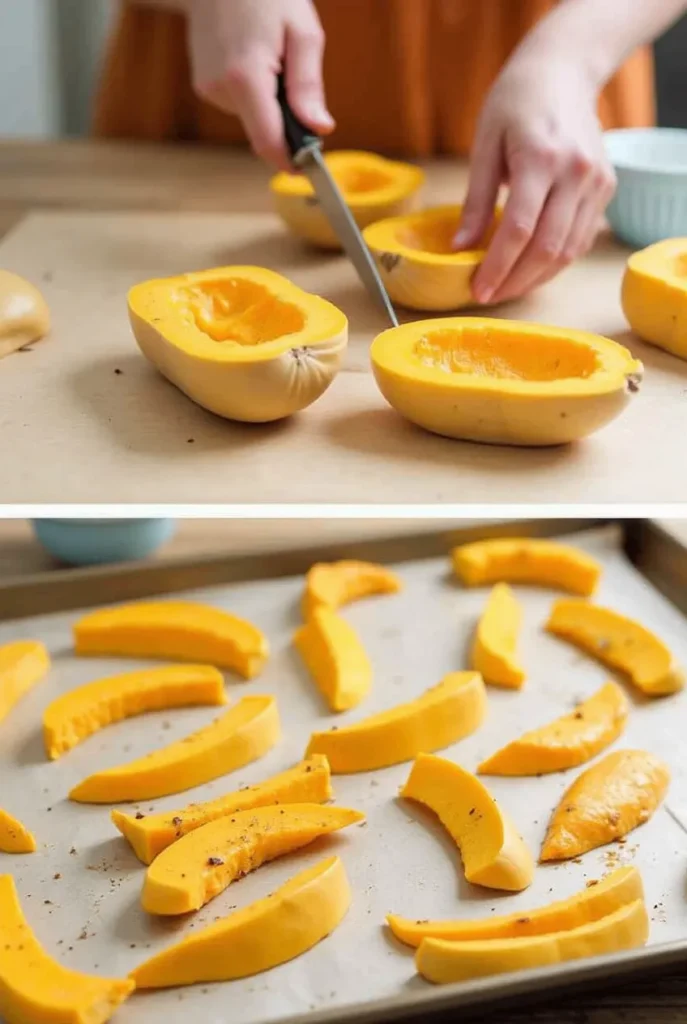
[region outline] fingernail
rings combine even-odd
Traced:
[[[468,227],[461,226],[453,237],[453,244],[457,247],[463,246],[469,241],[471,233]]]
[[[474,296],[478,303],[485,304],[490,301],[494,293],[494,289],[487,286],[478,286],[474,292]]]
[[[314,102],[306,107],[307,116],[313,123],[325,128],[331,128],[335,125],[332,117],[326,109],[326,108]]]

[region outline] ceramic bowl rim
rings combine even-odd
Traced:
[[[664,127],[638,127],[632,128],[615,129],[604,132],[604,138],[606,153],[613,166],[617,170],[650,177],[656,176],[677,181],[687,180],[687,129]],[[646,152],[650,148],[652,136],[655,140],[657,136],[678,139],[685,151],[685,163],[684,168],[667,167],[653,164],[648,166],[642,162],[642,157],[636,155],[631,158],[626,154],[613,152],[613,141],[628,138],[635,138],[644,139],[646,143]]]

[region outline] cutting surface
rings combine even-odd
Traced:
[[[369,371],[368,345],[385,325],[344,257],[314,254],[289,237],[270,213],[79,213],[70,211],[33,213],[0,243],[0,265],[31,278],[42,288],[53,313],[54,329],[46,340],[0,362],[0,462],[3,502],[432,502],[666,502],[686,500],[681,451],[673,441],[684,433],[687,364],[635,340],[626,330],[618,299],[625,252],[609,242],[528,300],[500,308],[499,314],[588,329],[620,339],[646,364],[646,379],[640,393],[620,418],[596,436],[576,445],[553,449],[527,450],[462,443],[432,436],[404,422],[384,403]],[[231,263],[260,264],[279,271],[341,306],[349,318],[351,337],[344,370],[317,404],[289,421],[267,426],[239,426],[206,413],[158,375],[139,353],[127,322],[127,287],[143,279]]]

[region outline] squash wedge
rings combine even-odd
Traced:
[[[662,761],[653,755],[641,750],[620,750],[607,755],[582,773],[565,792],[551,819],[540,855],[540,861],[557,861],[570,859],[620,838],[649,820],[661,803],[668,788],[670,777],[669,769]]]
[[[10,643],[0,647],[0,722],[6,717],[18,701],[45,677],[50,667],[50,660],[47,650],[41,642],[29,640]]]
[[[357,706],[368,694],[372,685],[372,667],[367,654],[357,634],[351,625],[334,611],[322,605],[313,611],[305,624],[298,629],[294,636],[294,644],[332,711],[343,711]]]
[[[645,899],[641,877],[636,867],[621,867],[610,873],[599,882],[564,900],[554,902],[531,911],[519,911],[508,915],[487,917],[477,920],[464,919],[444,920],[411,920],[394,915],[387,915],[388,925],[397,939],[411,947],[418,947],[424,939],[431,938],[454,941],[496,940],[535,936],[571,930],[598,920],[633,902]]]
[[[517,641],[522,621],[522,610],[510,587],[505,582],[494,585],[478,625],[472,649],[472,667],[481,674],[486,683],[513,689],[520,689],[525,681],[525,672],[518,662],[516,653]]]
[[[605,608],[580,600],[565,599],[555,602],[546,626],[549,632],[576,645],[609,667],[621,670],[647,696],[661,696],[675,693],[683,688],[685,681],[684,671],[675,662],[671,652],[656,635],[636,621]]]
[[[446,984],[539,967],[638,948],[646,944],[649,934],[649,918],[643,900],[637,900],[600,919],[571,930],[528,937],[453,942],[430,938],[424,939],[416,954],[417,971],[427,980],[436,984]]]
[[[512,891],[521,891],[531,884],[534,872],[534,862],[530,852],[511,821],[479,779],[455,763],[434,755],[420,754],[415,761],[410,774],[401,792],[401,796],[423,804],[436,814],[460,850],[466,878],[469,882],[487,887]]]
[[[295,803],[323,803],[332,798],[329,764],[323,755],[313,755],[292,768],[257,784],[204,803],[195,803],[181,809],[143,815],[130,815],[114,809],[111,813],[112,821],[131,845],[138,858],[145,864],[149,864],[166,848],[183,836],[211,821],[257,807]]]
[[[252,679],[261,671],[269,655],[268,643],[263,633],[252,624],[222,610],[198,603],[183,601],[142,602],[101,609],[83,616],[74,626],[75,650],[80,655],[105,655],[162,658],[201,662],[233,670],[247,679]]]
[[[112,803],[155,798],[187,790],[233,771],[261,757],[275,745],[281,734],[277,705],[273,696],[255,696],[243,697],[238,704],[212,723],[187,737],[129,763],[93,774],[74,788],[69,795],[70,800],[85,803]]]
[[[105,1024],[136,987],[131,979],[111,979],[86,975],[63,967],[45,952],[33,934],[23,914],[12,876],[0,874],[0,1017],[8,1024]]]
[[[534,538],[494,538],[461,545],[451,551],[454,572],[465,586],[477,586],[505,581],[510,582],[532,584],[560,589],[585,596],[592,595],[598,584],[602,571],[601,564],[585,552],[572,546],[549,540]]]
[[[36,841],[33,835],[19,820],[0,807],[0,852],[7,853],[32,853],[37,849]]]
[[[306,803],[252,809],[213,821],[188,834],[162,852],[147,869],[141,903],[148,913],[162,915],[176,915],[199,909],[237,879],[269,861],[303,847],[318,838],[363,820],[364,815],[355,810],[335,806],[327,807]]]
[[[487,710],[486,692],[481,676],[474,672],[456,672],[449,675],[417,699],[364,719],[352,725],[311,735],[306,757],[318,753],[327,756],[333,775],[369,771],[411,760],[420,753],[442,749],[471,734],[481,725]]]
[[[307,620],[316,607],[324,606],[336,610],[343,605],[371,595],[396,593],[402,588],[401,581],[395,573],[383,565],[355,560],[343,560],[331,563],[318,563],[312,566],[306,576],[305,590],[302,601],[303,616]]]
[[[167,666],[162,668],[124,674],[95,681],[61,695],[46,708],[43,718],[44,743],[48,757],[54,760],[100,729],[129,717],[156,710],[198,705],[222,705],[227,703],[222,675],[215,667],[201,665]]]
[[[687,285],[685,279],[685,268],[687,264],[687,238],[669,238],[632,253],[628,259],[621,289],[621,301],[624,314],[632,329],[642,340],[663,349],[681,359],[687,359]]]
[[[612,680],[602,686],[592,697],[581,703],[571,712],[543,726],[525,733],[481,763],[478,770],[480,774],[503,776],[532,776],[565,770],[585,763],[618,738],[624,730],[628,715],[628,702],[621,688]]]
[[[329,387],[341,366],[348,339],[348,322],[342,311],[321,297],[306,292],[281,275],[261,267],[231,266],[140,283],[128,292],[129,322],[140,350],[158,371],[195,403],[223,418],[243,422],[272,422],[289,416],[311,405]]]
[[[35,286],[23,278],[9,271],[0,269],[0,359],[43,338],[50,330],[50,313],[45,299]]]
[[[295,958],[313,947],[333,931],[345,916],[351,901],[351,890],[343,864],[338,857],[330,857],[297,874],[268,897],[261,899],[199,931],[155,956],[134,970],[131,975],[138,989],[164,988],[205,982],[228,981],[253,975]]]
[[[374,377],[384,398],[403,417],[428,431],[451,438],[494,444],[541,447],[572,442],[590,435],[620,414],[638,389],[644,367],[627,349],[610,339],[580,331],[524,322],[475,317],[455,317],[413,322],[389,329],[374,338],[370,351]]]

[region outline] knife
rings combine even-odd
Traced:
[[[384,310],[394,328],[399,325],[395,311],[372,256],[344,199],[325,162],[322,152],[322,141],[302,124],[291,109],[287,99],[284,75],[279,73],[277,96],[282,113],[286,142],[294,165],[306,175],[327,218],[368,292]]]

